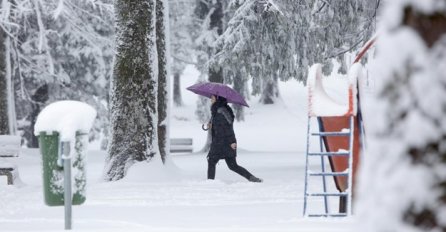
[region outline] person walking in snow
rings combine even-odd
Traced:
[[[212,139],[209,153],[208,154],[208,164],[207,179],[215,179],[216,165],[220,159],[224,159],[229,169],[244,177],[251,182],[262,182],[263,180],[254,176],[244,168],[238,165],[236,159],[237,142],[233,128],[234,114],[227,102],[226,98],[219,96],[212,95],[211,100],[212,104],[211,109],[212,118],[208,126],[211,130]]]

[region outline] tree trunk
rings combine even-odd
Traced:
[[[159,150],[163,164],[169,152],[168,146],[167,148],[168,142],[167,130],[168,122],[168,116],[167,112],[168,108],[168,98],[167,87],[168,89],[167,80],[168,76],[167,63],[166,25],[167,19],[166,8],[168,6],[165,0],[156,0],[156,43],[158,59],[158,140]]]
[[[236,74],[234,78],[234,90],[241,94],[244,98],[245,96],[245,78],[241,76],[240,72],[236,70]],[[244,107],[240,105],[236,104],[234,104],[235,117],[237,121],[244,121]]]
[[[178,107],[183,105],[181,93],[180,72],[175,72],[174,75],[174,79],[173,94],[174,102],[177,107],[178,105]]]
[[[270,78],[266,80],[261,80],[264,82],[263,85],[263,89],[261,99],[260,98],[261,103],[266,104],[273,104],[275,103],[275,99],[279,96],[278,82],[278,78],[276,75],[272,78]]]
[[[116,17],[116,48],[115,61],[111,85],[110,108],[111,137],[104,172],[104,179],[111,181],[120,179],[124,177],[129,167],[135,162],[150,159],[159,153],[157,134],[158,119],[157,114],[157,80],[155,71],[156,57],[155,19],[156,9],[155,0],[141,0],[137,1],[127,0],[115,0],[114,5]]]
[[[28,143],[28,147],[33,148],[38,148],[39,146],[38,139],[34,134],[34,128],[37,118],[38,115],[45,105],[49,98],[49,88],[48,84],[44,84],[38,88],[37,89],[31,97],[32,103],[32,110],[30,113],[29,119],[30,123],[30,129],[26,130],[25,129],[24,137],[27,139]]]
[[[7,65],[6,58],[7,58],[5,42],[6,40],[6,34],[1,27],[0,30],[0,134],[10,134],[9,125],[8,100],[8,87]],[[0,6],[2,1],[0,0]]]

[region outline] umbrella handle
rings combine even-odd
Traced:
[[[202,130],[207,131],[209,130],[209,126],[208,128],[203,127],[206,125],[204,124],[202,124]]]

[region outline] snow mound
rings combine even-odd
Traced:
[[[34,134],[37,136],[41,132],[51,133],[54,131],[59,132],[61,141],[74,141],[74,138],[77,131],[85,133],[89,132],[96,117],[96,110],[88,104],[76,101],[68,101],[59,101],[51,104],[44,108],[38,116],[35,126]]]
[[[138,162],[132,165],[122,182],[172,182],[177,181],[182,179],[182,174],[181,176],[180,170],[172,161],[167,160],[166,164],[163,164],[160,157],[157,156],[152,158],[149,162],[141,161],[143,162]]]

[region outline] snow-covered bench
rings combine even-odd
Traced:
[[[0,157],[18,157],[20,148],[21,140],[20,136],[8,135],[0,135]]]
[[[17,169],[15,165],[10,163],[4,160],[8,160],[5,158],[18,157],[19,155],[21,140],[22,139],[18,136],[8,135],[0,135],[0,175],[3,175],[7,177],[7,181],[8,185],[10,185],[14,184],[15,180],[18,175],[17,174]]]
[[[170,152],[173,153],[191,153],[193,150],[192,146],[193,142],[192,138],[173,138],[171,139],[170,140]]]

